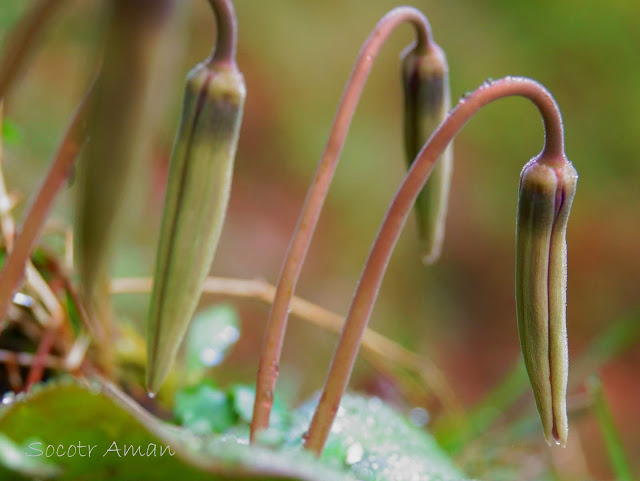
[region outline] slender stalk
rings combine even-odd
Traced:
[[[289,309],[306,255],[322,209],[354,112],[375,59],[391,33],[400,25],[406,22],[413,24],[416,34],[416,49],[421,52],[427,52],[433,42],[429,24],[425,16],[416,9],[408,7],[400,7],[391,11],[381,19],[362,47],[344,91],[335,116],[327,144],[319,162],[314,178],[310,187],[284,262],[267,324],[258,373],[253,417],[251,428],[251,441],[255,440],[257,432],[268,427],[278,369],[287,322]]]
[[[552,163],[558,158],[563,158],[564,138],[561,114],[551,94],[537,82],[526,78],[507,77],[493,82],[488,82],[461,100],[443,123],[433,134],[417,156],[392,202],[374,242],[362,273],[329,370],[322,395],[309,430],[305,448],[320,455],[352,371],[364,330],[368,323],[387,266],[394,248],[416,198],[426,182],[435,162],[466,122],[486,104],[507,96],[523,96],[534,103],[542,115],[545,132],[545,142],[540,158]]]
[[[52,165],[35,199],[29,208],[25,219],[14,243],[14,248],[10,253],[0,274],[0,319],[4,318],[6,311],[14,293],[24,276],[25,267],[56,196],[67,180],[74,162],[86,139],[86,119],[93,86],[83,99],[75,113],[58,150],[53,160]],[[0,320],[0,331],[4,322]]]
[[[42,336],[39,344],[32,364],[27,377],[26,388],[26,392],[30,391],[31,387],[35,384],[41,381],[44,373],[48,358],[49,358],[51,349],[53,348],[56,340],[57,328],[53,327],[45,330]]]
[[[29,55],[34,45],[38,35],[52,17],[56,9],[64,2],[61,0],[37,0],[26,14],[18,22],[16,26],[12,29],[6,42],[6,46],[0,58],[0,98],[5,98],[15,81]]]
[[[208,61],[210,65],[214,63],[225,63],[234,64],[236,55],[237,45],[237,19],[232,0],[209,0],[210,5],[216,17],[217,37],[214,50]]]

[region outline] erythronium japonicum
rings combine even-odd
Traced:
[[[210,59],[196,66],[188,75],[181,122],[176,138],[172,155],[148,321],[147,352],[148,361],[147,388],[151,394],[156,392],[166,377],[194,313],[219,240],[229,198],[233,168],[246,92],[243,78],[235,63],[237,36],[236,18],[231,0],[209,0],[216,15],[218,30],[216,47]]]
[[[520,192],[517,234],[517,276],[516,283],[517,317],[525,361],[548,442],[566,443],[567,425],[565,400],[568,366],[565,310],[566,266],[566,225],[577,177],[570,162],[565,158],[562,119],[554,99],[546,89],[533,80],[517,77],[506,77],[483,85],[467,96],[449,113],[417,154],[387,213],[372,247],[358,285],[333,358],[322,394],[305,440],[305,448],[320,455],[351,374],[363,333],[371,314],[391,254],[408,216],[437,162],[448,158],[444,153],[459,130],[481,107],[502,97],[523,96],[535,104],[542,116],[546,135],[543,151],[523,172]],[[326,148],[309,191],[283,267],[268,324],[259,371],[252,429],[252,441],[259,431],[267,428],[290,301],[333,174],[346,132],[373,58],[393,28],[405,20],[413,23],[419,36],[412,55],[424,55],[431,49],[436,52],[426,19],[413,8],[397,8],[385,16],[368,39],[359,56],[342,98]],[[411,58],[405,57],[405,90],[407,101],[412,97],[406,74]],[[413,142],[420,136],[427,137],[429,128],[414,129]],[[417,117],[408,112],[405,134]],[[431,242],[433,258],[437,256],[438,235]],[[444,213],[440,212],[433,226],[443,223]],[[407,141],[407,153],[411,153],[411,145]],[[442,102],[447,101],[442,90]]]
[[[440,50],[433,40],[428,20],[419,10],[408,7],[400,7],[392,10],[382,18],[366,41],[359,54],[337,110],[326,146],[319,163],[287,252],[282,268],[274,299],[267,324],[258,373],[253,417],[251,428],[251,440],[254,441],[258,432],[268,427],[274,391],[290,306],[305,258],[322,210],[354,112],[374,61],[382,47],[392,32],[399,26],[408,22],[415,28],[416,40],[408,54],[421,58],[433,51]]]
[[[75,266],[79,276],[79,290],[89,315],[99,322],[105,337],[100,339],[100,347],[107,355],[113,344],[112,339],[116,332],[112,320],[108,287],[111,268],[113,264],[117,237],[125,215],[130,206],[130,194],[136,187],[138,168],[148,152],[149,142],[148,128],[154,119],[152,106],[159,93],[156,89],[154,64],[160,53],[159,37],[170,18],[175,0],[112,0],[105,3],[106,15],[102,66],[88,118],[88,134],[90,138],[78,162],[75,178],[74,252]]]
[[[320,400],[309,429],[305,447],[320,455],[353,368],[363,330],[368,322],[391,254],[418,194],[423,187],[437,159],[466,122],[483,106],[500,98],[510,96],[524,96],[535,104],[542,115],[546,136],[543,150],[523,171],[519,202],[516,269],[517,317],[525,361],[540,414],[547,441],[565,445],[568,432],[565,401],[568,370],[565,305],[566,271],[566,224],[578,176],[564,153],[564,139],[561,115],[553,98],[547,90],[535,81],[519,77],[506,77],[483,85],[461,100],[421,150],[395,196],[374,242],[359,281],[327,378]]]
[[[404,120],[405,154],[410,167],[424,143],[446,117],[450,108],[450,99],[447,61],[443,50],[432,42],[428,51],[421,53],[410,47],[404,55],[402,63],[402,76],[405,99]],[[418,229],[423,247],[422,259],[425,264],[431,264],[437,261],[441,251],[444,238],[446,213],[453,166],[453,147],[450,143],[436,164],[425,186],[419,195],[415,205],[417,217]]]

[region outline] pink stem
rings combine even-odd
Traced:
[[[217,39],[214,51],[211,56],[209,63],[216,62],[223,62],[231,64],[235,63],[236,52],[237,48],[237,19],[232,0],[209,0],[210,5],[215,14],[216,18]]]
[[[42,380],[49,356],[55,342],[57,331],[57,327],[45,329],[39,344],[32,364],[27,377],[26,388],[26,392],[29,392],[34,385]]]
[[[562,118],[556,103],[550,93],[538,83],[530,79],[517,77],[507,77],[496,81],[485,84],[461,100],[443,123],[433,134],[417,156],[392,202],[374,242],[362,273],[329,370],[321,398],[313,417],[304,447],[320,456],[352,372],[363,334],[371,315],[384,274],[397,241],[417,197],[427,180],[435,162],[462,127],[483,106],[500,98],[511,96],[524,96],[535,104],[543,117],[545,133],[545,143],[540,159],[551,164],[564,155]]]
[[[416,8],[400,7],[391,11],[381,19],[361,50],[338,107],[327,144],[321,158],[311,185],[283,265],[267,325],[257,378],[256,397],[251,428],[251,442],[255,441],[256,433],[268,428],[273,396],[290,305],[310,243],[318,221],[354,112],[374,61],[384,43],[397,26],[405,22],[413,23],[416,33],[416,50],[425,52],[433,41],[427,19]]]

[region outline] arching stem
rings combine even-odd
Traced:
[[[236,52],[237,48],[237,19],[232,0],[209,0],[210,5],[216,17],[217,35],[216,44],[213,52],[208,62],[209,64],[216,63],[227,63],[231,64],[235,63]]]
[[[556,103],[550,93],[538,83],[527,78],[507,77],[496,81],[486,83],[469,95],[462,99],[439,128],[433,134],[419,153],[391,203],[371,250],[362,273],[329,370],[321,398],[313,417],[304,447],[320,456],[352,371],[364,330],[368,323],[391,255],[415,201],[427,180],[436,160],[468,120],[484,106],[500,98],[511,96],[522,96],[532,101],[537,107],[543,118],[545,133],[545,143],[539,160],[553,165],[564,156],[562,118]]]
[[[391,11],[381,19],[361,50],[346,86],[334,119],[330,135],[310,187],[284,262],[267,324],[258,373],[254,410],[251,428],[251,441],[255,441],[256,433],[268,427],[278,369],[291,300],[294,294],[301,270],[327,194],[356,107],[374,61],[388,37],[400,25],[408,21],[414,26],[416,33],[416,49],[421,52],[426,52],[433,41],[428,21],[421,12],[416,9],[407,7],[400,7]]]

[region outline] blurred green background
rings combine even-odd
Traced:
[[[521,74],[538,80],[554,93],[565,118],[567,154],[581,175],[568,234],[569,261],[568,316],[571,358],[575,360],[621,318],[640,323],[640,190],[640,120],[640,37],[637,26],[640,4],[634,0],[604,2],[568,0],[512,1],[436,0],[410,3],[428,14],[435,38],[448,55],[453,101],[490,78]],[[464,406],[471,407],[510,371],[519,355],[513,290],[515,213],[519,173],[524,163],[539,152],[542,144],[541,122],[534,107],[522,99],[505,99],[482,110],[455,141],[455,168],[443,258],[433,268],[421,266],[414,218],[410,219],[392,260],[370,327],[433,359],[444,370]],[[239,65],[245,76],[248,95],[227,222],[212,271],[215,275],[275,280],[307,189],[324,145],[337,103],[361,44],[384,12],[401,3],[382,0],[279,1],[236,1],[240,30]],[[399,54],[412,39],[412,29],[403,26],[392,37],[378,58],[356,114],[297,294],[340,313],[346,312],[360,270],[387,205],[405,172],[402,146]],[[94,70],[100,50],[101,1],[69,0],[46,31],[5,107],[9,127],[4,165],[9,189],[28,197],[36,190],[68,119]],[[151,275],[159,226],[167,164],[182,102],[183,79],[192,66],[210,53],[215,25],[205,0],[178,1],[170,25],[162,35],[162,94],[156,101],[158,124],[153,133],[153,151],[138,182],[113,273],[120,276]],[[569,447],[564,451],[541,449],[544,442],[539,427],[528,443],[488,457],[521,463],[532,448],[567,479],[610,479],[612,475],[594,417],[577,409],[571,416]],[[640,351],[632,337],[627,348],[598,369],[627,453],[640,453]],[[284,352],[282,377],[299,386],[298,395],[304,397],[321,387],[337,336],[292,319]],[[268,308],[256,301],[236,302],[243,321],[243,335],[230,360],[215,371],[219,380],[253,381]],[[393,381],[381,379],[367,362],[359,362],[351,387],[393,397]],[[148,299],[140,295],[118,297],[118,314],[143,324]],[[29,3],[23,0],[2,0],[0,26],[2,36]],[[54,220],[70,223],[73,197],[68,190],[56,205]],[[579,403],[584,395],[583,379],[573,372],[571,397]],[[522,407],[532,414],[532,394],[527,391]],[[630,459],[634,472],[640,475],[640,458]]]

